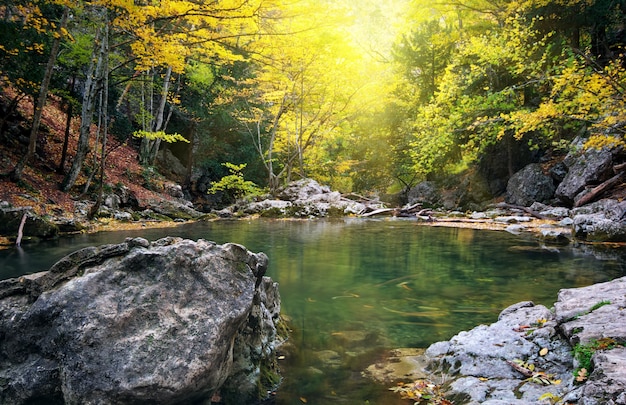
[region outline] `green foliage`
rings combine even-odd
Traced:
[[[578,362],[578,366],[574,371],[574,376],[576,377],[576,381],[581,382],[585,381],[593,369],[591,360],[593,356],[597,351],[604,350],[609,350],[618,346],[623,346],[623,344],[616,341],[612,338],[602,338],[600,339],[591,341],[587,344],[576,344],[573,349],[573,354]]]
[[[158,189],[157,182],[159,175],[154,167],[148,166],[150,167],[142,167],[141,176],[143,180],[143,186],[147,189],[155,191]]]
[[[608,300],[604,300],[597,303],[591,307],[589,312],[591,312],[597,309],[606,305],[610,305],[611,303],[612,302]]]
[[[155,131],[157,132],[152,131],[138,130],[133,133],[133,136],[139,138],[146,138],[152,140],[160,139],[165,142],[172,143],[179,141],[183,141],[184,142],[189,143],[189,141],[181,135],[177,133],[169,134],[165,133],[165,131]]]
[[[263,190],[258,187],[254,182],[245,180],[242,172],[246,165],[245,163],[237,165],[228,162],[221,164],[229,169],[230,174],[223,177],[218,181],[213,183],[211,187],[207,192],[209,194],[214,194],[220,191],[227,191],[236,198],[242,198],[240,197],[259,195],[263,193]]]

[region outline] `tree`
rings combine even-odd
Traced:
[[[234,114],[248,134],[264,164],[270,189],[273,193],[284,183],[295,177],[307,177],[324,171],[328,154],[323,152],[323,148],[333,144],[332,139],[342,136],[343,124],[358,108],[354,102],[369,79],[363,74],[362,61],[350,36],[342,31],[331,13],[317,3],[299,2],[292,8],[284,7],[263,22],[263,31],[254,44],[255,51],[250,55],[254,63],[247,79],[239,81],[237,89],[221,99],[223,103],[235,103],[239,106]]]
[[[66,27],[69,16],[69,8],[64,6],[58,27],[53,23],[43,18],[39,13],[35,5],[32,4],[28,6],[33,10],[33,14],[37,15],[33,22],[37,25],[43,22],[49,25],[49,29],[55,30],[51,37],[53,37],[45,70],[39,88],[39,94],[34,109],[33,120],[29,137],[29,144],[26,152],[14,168],[10,174],[10,178],[14,181],[21,180],[24,168],[34,156],[36,150],[37,138],[39,134],[39,128],[42,114],[47,98],[49,87],[62,39],[66,37],[67,33]],[[9,53],[13,53],[13,50],[3,49]],[[37,47],[37,44],[32,45]],[[44,29],[43,27],[38,29]]]
[[[108,39],[109,25],[108,10],[105,8],[96,8],[93,13],[94,20],[99,21],[101,25],[97,28],[92,54],[86,76],[83,92],[81,106],[81,120],[80,131],[77,145],[77,149],[69,171],[64,178],[61,185],[61,190],[68,191],[73,187],[81,171],[83,163],[89,151],[89,143],[91,135],[91,127],[98,94],[102,89],[105,77],[110,73],[104,68],[108,66],[109,50]],[[107,32],[106,41],[104,37],[105,32]]]

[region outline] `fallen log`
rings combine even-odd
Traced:
[[[619,182],[623,176],[626,172],[622,171],[591,190],[577,201],[575,202],[574,207],[579,207],[587,204],[595,200],[601,194]]]
[[[530,209],[531,208],[505,203],[498,204],[498,205],[504,208],[515,209],[521,210],[539,219],[546,219],[550,218],[548,217]]]
[[[367,213],[361,215],[361,217],[368,217],[377,215],[384,214],[395,211],[397,209],[391,208],[380,208],[382,209],[377,209]]]
[[[620,163],[622,164],[618,164],[613,167],[613,170],[616,174],[621,171],[626,169],[626,163]]]

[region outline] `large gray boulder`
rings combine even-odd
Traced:
[[[584,191],[585,187],[589,185],[596,185],[606,180],[612,176],[613,156],[613,151],[606,149],[599,150],[592,148],[582,151],[573,152],[568,155],[564,161],[568,169],[567,173],[555,191],[555,196],[565,204],[571,206],[580,198],[580,193]]]
[[[437,206],[441,205],[442,196],[440,191],[438,187],[435,182],[429,181],[423,181],[410,189],[408,193],[408,203],[412,205],[417,203],[421,203],[430,206]]]
[[[540,164],[535,163],[528,165],[523,169],[513,175],[509,180],[507,186],[506,203],[527,207],[531,205],[535,202],[545,203],[550,201],[554,197],[555,189],[553,179],[548,175],[544,174],[543,170]]]
[[[26,404],[44,400],[48,403],[83,404],[178,404],[210,399],[220,395],[226,403],[249,403],[268,392],[260,383],[261,367],[272,368],[274,350],[277,344],[276,327],[279,318],[280,302],[276,283],[263,276],[269,260],[263,253],[255,254],[236,244],[218,245],[212,242],[167,238],[151,243],[138,237],[120,244],[84,249],[64,258],[47,272],[4,281],[0,285],[0,404]]]

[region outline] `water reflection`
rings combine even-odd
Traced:
[[[624,255],[600,261],[573,248],[545,249],[536,242],[500,232],[424,227],[407,220],[368,220],[352,219],[343,221],[224,221],[193,224],[170,229],[158,229],[81,235],[44,244],[24,246],[22,254],[16,250],[0,251],[1,278],[5,278],[45,269],[70,251],[89,245],[122,242],[125,237],[140,236],[153,240],[166,235],[180,236],[186,238],[241,243],[251,250],[266,252],[270,259],[269,275],[280,283],[284,314],[291,318],[294,330],[288,355],[284,363],[285,382],[277,396],[277,404],[299,404],[302,397],[308,404],[345,403],[401,403],[394,395],[362,378],[361,371],[386,349],[397,347],[424,347],[481,323],[493,322],[504,307],[524,299],[548,305],[553,303],[560,288],[583,286],[625,275]]]

